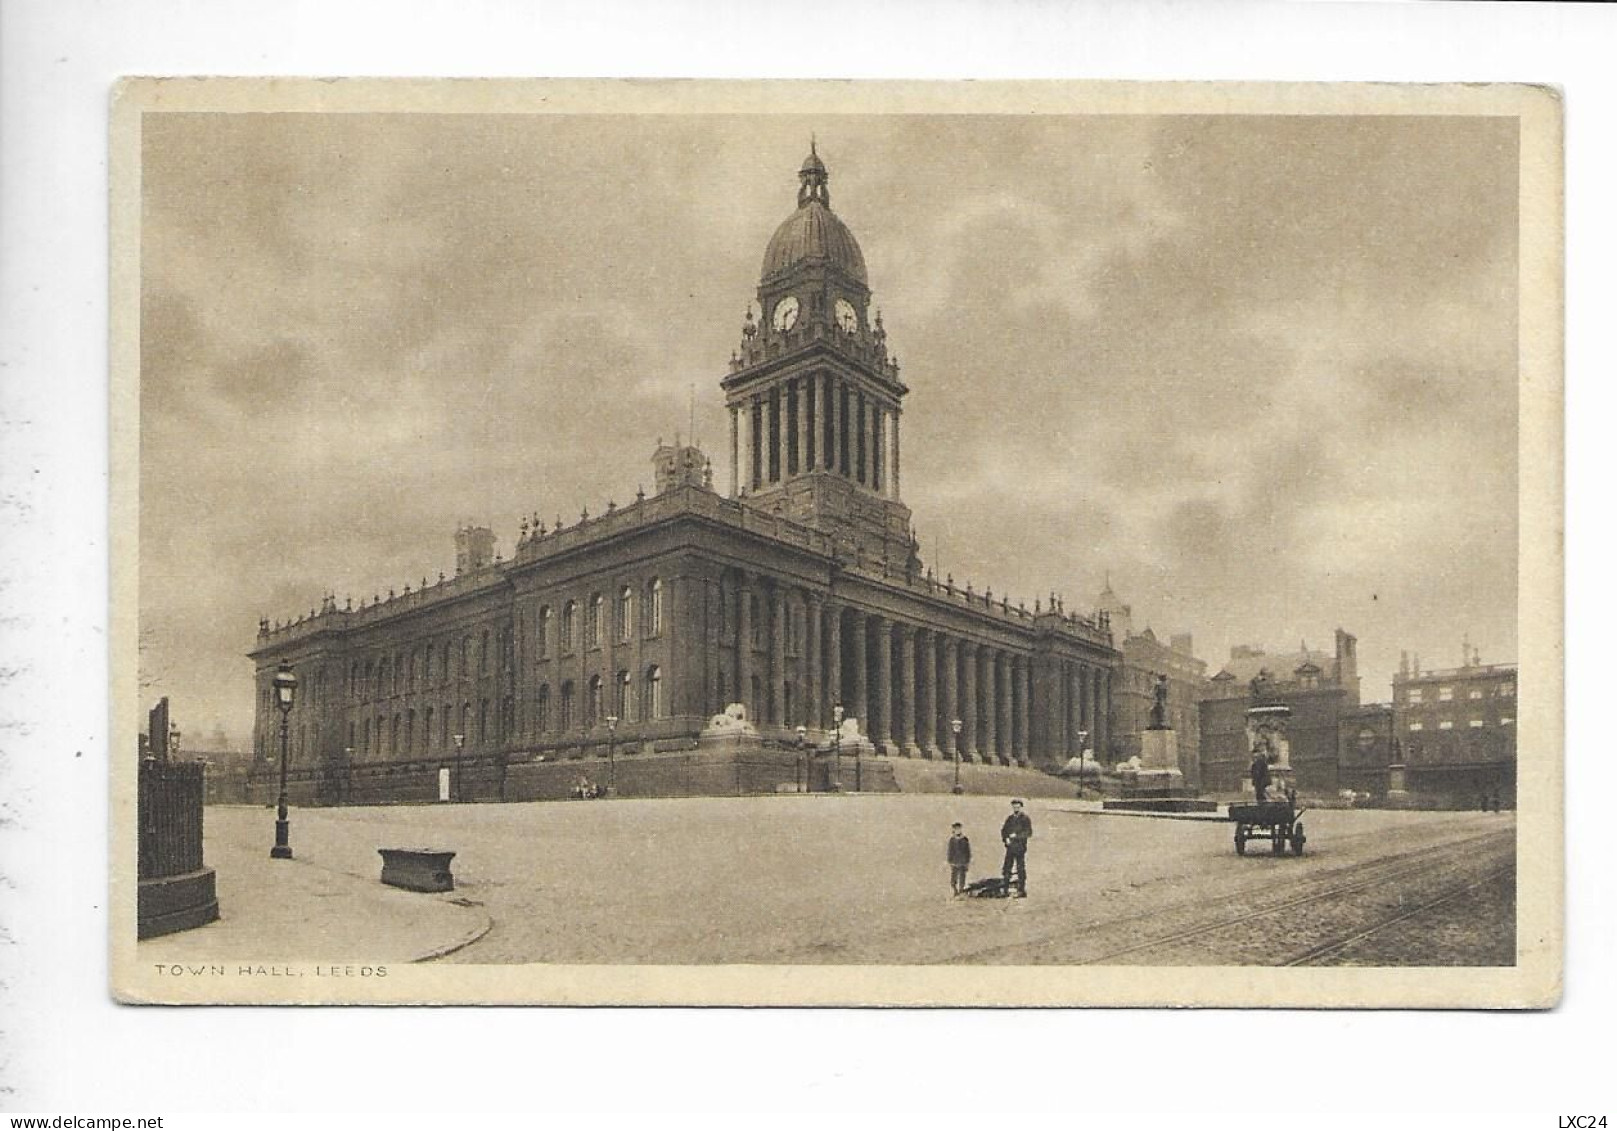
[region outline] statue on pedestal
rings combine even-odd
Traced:
[[[1171,729],[1167,721],[1169,686],[1168,675],[1158,673],[1153,691],[1154,697],[1150,720],[1149,729],[1156,730]]]

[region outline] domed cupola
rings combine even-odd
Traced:
[[[811,141],[811,151],[799,171],[800,185],[797,210],[778,227],[767,247],[760,278],[766,283],[785,274],[801,264],[835,267],[860,284],[868,287],[868,279],[861,249],[851,232],[830,208],[827,171]]]

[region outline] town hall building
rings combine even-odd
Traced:
[[[828,169],[813,151],[800,168],[796,207],[768,241],[756,295],[761,317],[748,314],[721,385],[729,415],[726,494],[716,489],[710,456],[681,439],[655,449],[653,493],[568,524],[525,522],[509,558],[496,553],[493,532],[473,525],[458,531],[456,575],[341,607],[334,597],[291,623],[258,625],[255,749],[263,768],[278,758],[281,720],[270,683],[283,663],[298,677],[299,695],[287,721],[295,802],[423,800],[436,795],[447,771],[458,799],[561,796],[581,775],[601,780],[607,758],[620,793],[773,791],[793,779],[812,789],[811,755],[844,741],[833,733],[837,709],[858,723],[853,744],[870,755],[1059,768],[1078,752],[1081,733],[1099,750],[1110,750],[1113,679],[1120,662],[1106,615],[1071,615],[1056,600],[1025,607],[926,570],[901,488],[901,422],[908,389],[889,347],[857,240],[831,207]],[[780,752],[776,760],[692,761],[705,729],[732,704],[741,704],[760,750]]]

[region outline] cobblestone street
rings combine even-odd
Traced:
[[[1034,801],[1028,900],[952,899],[942,846],[952,820],[962,820],[975,848],[971,878],[998,873],[1004,802],[994,798],[866,795],[296,810],[292,819],[298,863],[375,882],[379,847],[430,846],[455,849],[456,893],[414,896],[426,907],[453,899],[472,903],[493,922],[486,934],[441,961],[471,963],[988,963],[1509,965],[1514,953],[1514,818],[1511,814],[1312,811],[1306,855],[1234,854],[1229,823],[1098,815],[1078,802]],[[210,863],[217,845],[263,841],[268,810],[219,808],[209,813]],[[311,920],[343,910],[327,902],[308,911]]]

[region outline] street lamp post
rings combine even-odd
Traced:
[[[614,715],[609,715],[606,719],[609,735],[608,757],[609,761],[609,770],[607,791],[608,797],[615,796],[615,732],[620,719]]]
[[[456,802],[463,800],[463,766],[462,759],[466,735],[457,732],[453,737],[456,753],[453,787],[451,791],[451,799]]]
[[[952,789],[953,794],[963,794],[963,788],[960,778],[961,770],[960,747],[960,734],[964,724],[959,718],[951,719],[950,725],[953,736],[954,781]]]
[[[294,703],[297,686],[297,679],[289,663],[281,661],[272,682],[276,705],[281,713],[280,737],[281,749],[275,842],[270,854],[273,859],[291,859],[293,854],[289,842],[289,830],[287,786],[289,715]]]
[[[1078,792],[1079,798],[1083,797],[1087,779],[1085,754],[1089,733],[1084,730],[1078,730],[1076,736],[1079,749],[1079,775]]]
[[[845,713],[845,708],[839,703],[833,706],[833,718],[834,722],[833,739],[833,767],[830,784],[830,792],[840,792],[842,788],[840,776],[840,744],[841,726]]]
[[[805,725],[799,724],[795,729],[798,767],[801,785],[801,792],[809,792],[809,775],[805,752],[807,729]]]

